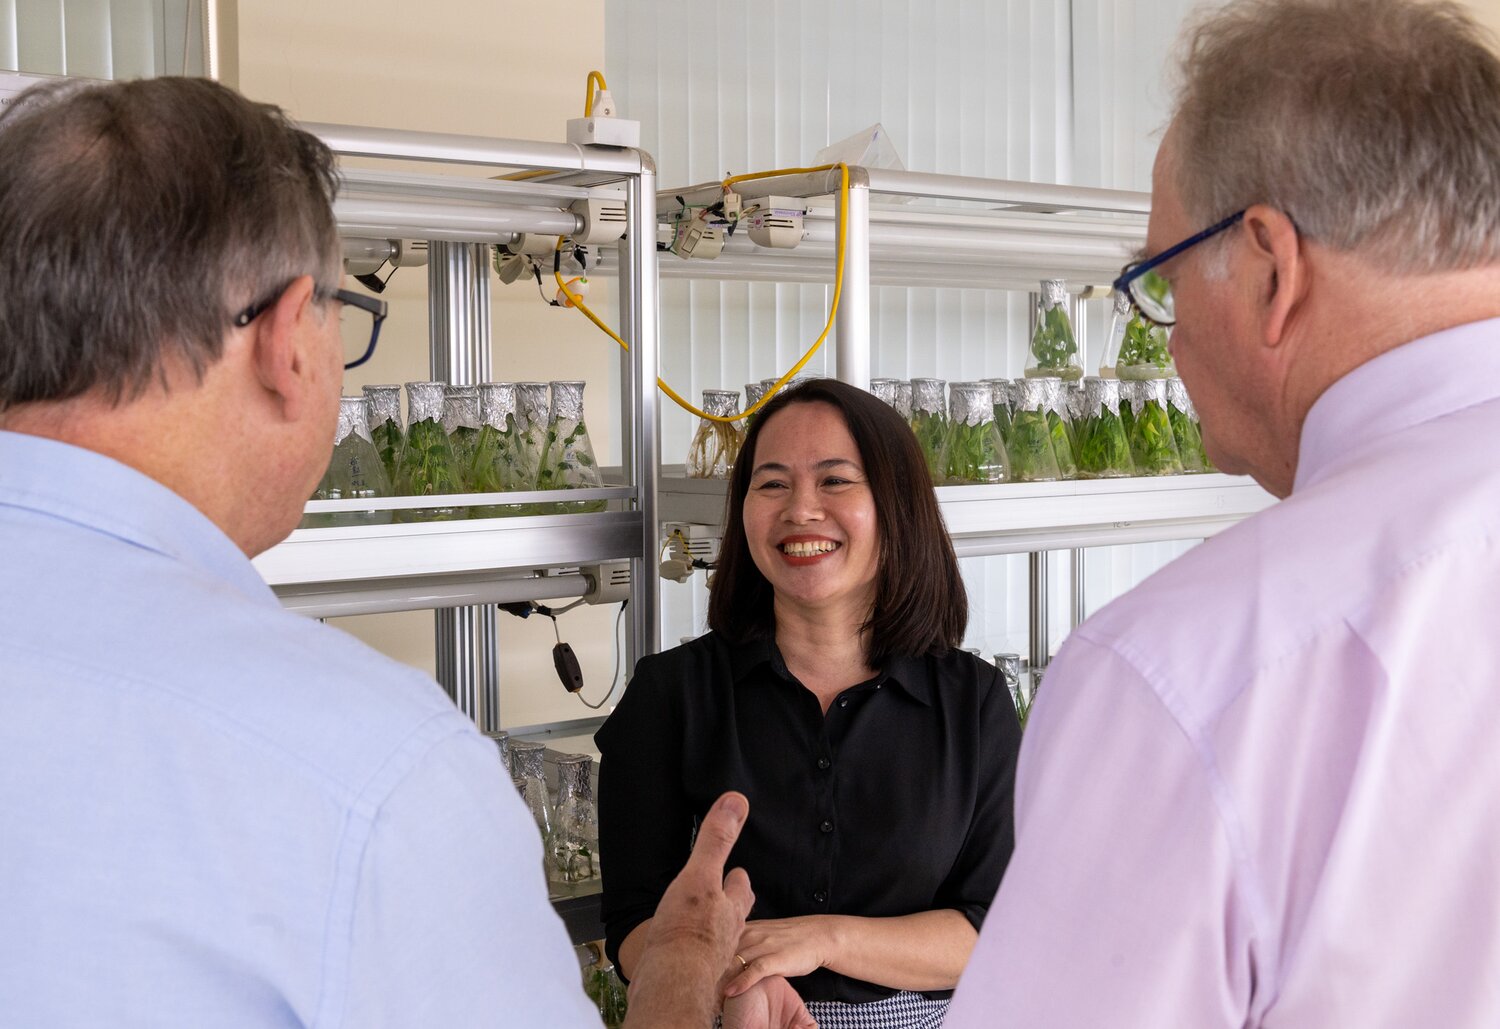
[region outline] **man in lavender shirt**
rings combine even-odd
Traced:
[[[1208,452],[1224,471],[1249,474],[1284,501],[1189,553],[1077,629],[1057,656],[1023,742],[1016,791],[1017,848],[949,1014],[947,1027],[1472,1027],[1500,1025],[1500,469],[1493,452],[1500,435],[1500,62],[1461,7],[1399,0],[1242,0],[1210,14],[1190,31],[1176,107],[1157,160],[1145,262],[1121,276],[1146,315],[1176,324],[1171,349],[1201,413]]]

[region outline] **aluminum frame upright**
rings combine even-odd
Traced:
[[[430,364],[433,379],[459,385],[474,385],[490,379],[492,363],[488,244],[432,241],[428,249]],[[500,729],[497,625],[494,605],[437,608],[434,615],[435,663],[436,678],[458,707],[485,732]]]

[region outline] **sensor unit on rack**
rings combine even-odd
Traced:
[[[673,240],[669,250],[683,258],[712,259],[718,257],[724,247],[727,225],[725,220],[711,216],[702,208],[689,215],[684,211],[674,216],[673,229]]]
[[[741,219],[747,225],[749,238],[757,245],[768,248],[789,249],[796,247],[803,237],[803,220],[806,208],[802,201],[793,198],[769,196],[758,201]]]

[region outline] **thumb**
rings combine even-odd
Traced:
[[[687,866],[710,876],[717,882],[723,878],[723,868],[737,840],[748,815],[748,800],[738,792],[726,792],[713,805],[700,825],[692,854]]]

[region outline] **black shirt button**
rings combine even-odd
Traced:
[[[820,757],[817,762],[817,768],[821,770],[826,770],[830,768],[831,762],[827,757]]]
[[[813,894],[813,898],[816,904],[826,904],[828,897],[826,891],[818,890]]]
[[[848,697],[844,697],[839,700],[839,706],[842,708],[847,708],[849,701]]]
[[[820,830],[824,833],[831,833],[834,829],[834,823],[830,820],[824,820],[820,826]]]

